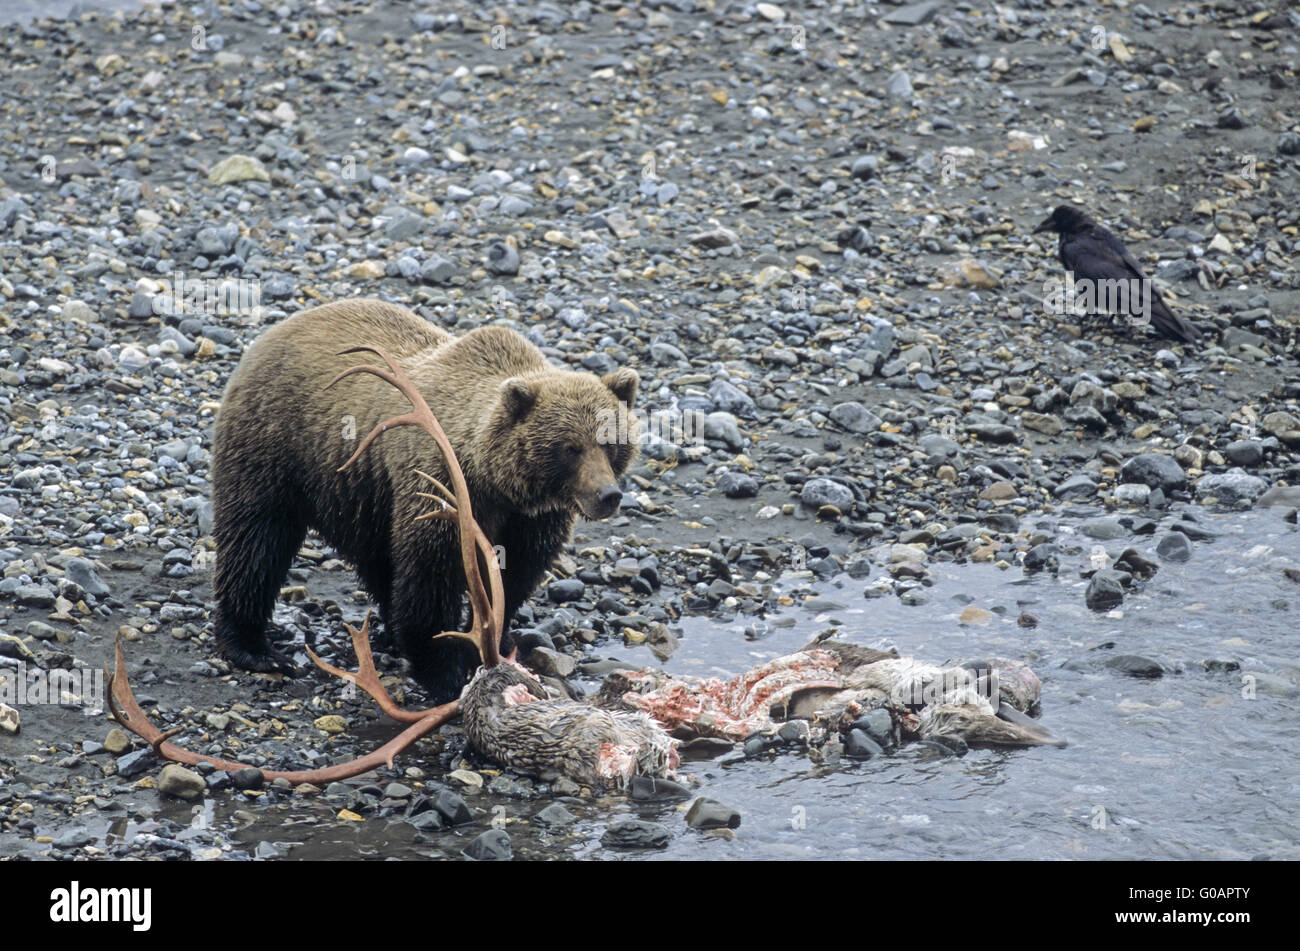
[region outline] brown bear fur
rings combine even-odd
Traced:
[[[338,354],[351,346],[370,345],[388,350],[416,384],[448,435],[469,487],[474,515],[493,545],[503,546],[506,621],[533,590],[568,538],[578,512],[595,519],[614,515],[621,496],[616,483],[636,454],[636,422],[630,411],[640,379],[628,367],[605,376],[552,368],[539,350],[511,329],[487,326],[455,338],[404,308],[375,300],[354,299],[320,306],[295,315],[262,334],[246,351],[229,382],[216,423],[212,467],[214,505],[216,636],[221,654],[240,667],[261,671],[289,669],[289,662],[270,648],[264,633],[279,587],[309,527],[351,561],[420,679],[441,701],[455,697],[480,660],[463,639],[431,640],[439,632],[462,629],[465,587],[457,529],[452,522],[413,519],[437,504],[416,495],[428,488],[414,472],[418,468],[450,484],[444,461],[431,436],[413,426],[386,431],[345,472],[338,471],[367,433],[382,421],[410,410],[410,404],[392,386],[368,374],[351,375],[327,390],[326,386],[342,369],[379,359],[370,354]],[[630,437],[617,443],[602,436],[622,413]]]

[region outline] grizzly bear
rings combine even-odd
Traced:
[[[626,367],[603,376],[551,367],[538,349],[513,330],[491,325],[456,338],[402,307],[376,300],[352,299],[308,309],[267,330],[246,351],[228,383],[215,427],[212,467],[215,544],[215,636],[220,653],[235,665],[254,671],[291,671],[292,663],[269,646],[264,630],[282,582],[308,530],[313,528],[353,566],[421,683],[441,702],[455,698],[481,660],[465,638],[433,638],[440,632],[462,630],[466,587],[455,523],[415,518],[438,504],[416,495],[427,488],[416,469],[450,483],[445,463],[432,437],[415,426],[387,430],[346,470],[338,471],[365,435],[379,423],[412,408],[398,390],[370,374],[354,374],[325,389],[342,370],[372,360],[372,354],[339,354],[347,348],[365,345],[386,349],[411,378],[442,425],[464,472],[475,517],[493,545],[502,548],[506,622],[529,596],[568,538],[577,515],[605,519],[618,510],[622,495],[618,482],[636,454],[636,421],[631,411],[640,378]],[[627,439],[608,440],[609,420],[627,418]]]

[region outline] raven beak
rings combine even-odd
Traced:
[[[1041,233],[1041,232],[1053,230],[1054,223],[1053,219],[1049,217],[1041,223],[1034,229],[1033,233]]]

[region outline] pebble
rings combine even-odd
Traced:
[[[490,829],[480,834],[464,849],[463,853],[466,857],[478,861],[510,861],[513,857],[510,836],[502,829]]]
[[[1094,574],[1087,587],[1085,594],[1085,602],[1089,608],[1095,611],[1106,611],[1116,607],[1123,601],[1124,592],[1119,573],[1108,569],[1104,569]]]
[[[736,810],[718,801],[708,797],[700,797],[692,803],[686,815],[686,823],[693,829],[738,828],[741,823],[741,814]]]
[[[157,784],[158,791],[185,800],[193,800],[201,797],[207,791],[207,784],[201,775],[178,764],[168,763],[161,771]],[[121,774],[121,760],[119,760],[119,774]]]
[[[601,844],[608,848],[622,850],[655,850],[667,848],[672,838],[670,831],[661,824],[645,820],[635,819],[625,819],[612,822],[601,836]]]

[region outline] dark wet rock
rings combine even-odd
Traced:
[[[668,847],[672,837],[670,831],[661,824],[639,819],[627,819],[613,822],[602,835],[601,842],[607,848],[628,850],[661,849]]]
[[[1035,546],[1026,553],[1022,564],[1025,569],[1030,571],[1043,570],[1055,570],[1059,565],[1060,547],[1054,543],[1049,542]]]
[[[693,802],[686,816],[686,822],[693,829],[727,828],[734,829],[741,825],[741,814],[734,809],[708,797],[700,797]]]
[[[158,763],[152,749],[144,749],[121,755],[116,761],[117,775],[122,778],[129,779],[142,774],[152,769]]]
[[[1199,525],[1185,514],[1182,518],[1169,524],[1170,531],[1184,534],[1193,541],[1211,541],[1218,538],[1217,534]]]
[[[1127,548],[1115,562],[1114,566],[1117,570],[1129,573],[1135,578],[1143,581],[1148,580],[1158,572],[1159,565],[1144,556],[1134,548]]]
[[[1106,667],[1133,677],[1147,679],[1160,678],[1165,672],[1165,667],[1158,662],[1138,655],[1122,654],[1107,659],[1105,663]]]
[[[585,591],[585,584],[579,579],[573,578],[553,582],[547,586],[547,596],[552,602],[561,603],[576,601],[582,598]]]
[[[1228,444],[1223,450],[1224,455],[1230,463],[1237,466],[1246,467],[1256,467],[1264,460],[1264,446],[1259,440],[1239,440]]]
[[[48,608],[53,606],[55,602],[55,594],[48,589],[38,584],[18,585],[14,591],[14,596],[19,603],[33,607],[42,608]]]
[[[96,841],[97,837],[87,829],[78,827],[65,831],[56,838],[52,844],[55,849],[62,850],[68,850],[77,849]]]
[[[887,746],[893,743],[893,718],[887,710],[877,709],[871,711],[854,722],[854,727],[864,732],[879,744]]]
[[[1186,535],[1180,532],[1174,531],[1163,537],[1157,546],[1157,553],[1163,560],[1173,562],[1184,562],[1190,560],[1192,552],[1190,543]]]
[[[463,798],[449,789],[438,789],[431,799],[432,806],[443,818],[450,827],[472,821],[472,815]]]
[[[235,788],[242,790],[256,790],[265,787],[265,777],[260,770],[252,767],[230,772],[230,779]]]
[[[533,821],[549,828],[562,828],[570,825],[577,821],[577,817],[560,803],[552,803],[534,815]]]
[[[538,646],[529,651],[525,659],[525,664],[536,673],[544,677],[567,678],[573,674],[577,666],[576,660],[568,654],[546,647]]]
[[[1094,574],[1089,583],[1085,595],[1085,602],[1090,609],[1097,611],[1106,611],[1118,606],[1123,600],[1124,593],[1122,579],[1119,572],[1107,569],[1103,569]]]
[[[1080,532],[1089,537],[1104,540],[1109,540],[1123,537],[1128,534],[1128,530],[1118,519],[1108,518],[1090,520],[1080,525]]]
[[[1159,453],[1145,453],[1128,459],[1122,466],[1120,476],[1121,482],[1135,482],[1144,484],[1154,489],[1158,488],[1167,492],[1185,485],[1187,478],[1185,471],[1170,455]]]
[[[868,759],[883,753],[884,749],[863,730],[854,728],[849,731],[844,742],[844,752],[847,757],[858,759]]]
[[[466,848],[463,853],[466,857],[478,861],[510,861],[513,857],[510,838],[507,832],[501,829],[490,829],[477,836]]]
[[[632,779],[629,789],[629,798],[638,801],[677,801],[689,798],[691,790],[677,782],[663,778],[636,776]]]
[[[717,487],[726,497],[734,499],[751,498],[757,496],[759,489],[758,483],[751,477],[745,474],[727,471],[717,478]]]

